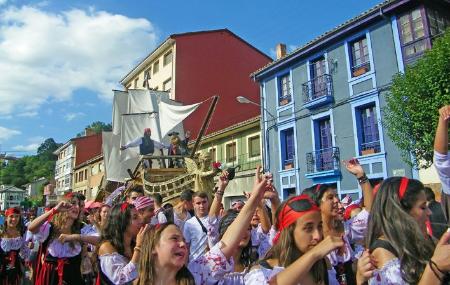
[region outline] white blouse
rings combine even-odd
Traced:
[[[372,278],[368,280],[369,285],[395,284],[396,285],[408,285],[402,278],[400,266],[400,261],[397,257],[385,263],[380,269],[375,270]]]
[[[271,269],[259,266],[261,267],[251,270],[245,277],[245,285],[268,285],[271,279],[275,277],[279,273],[281,272],[286,268],[282,267],[276,266]],[[328,283],[326,284],[333,285],[340,285],[336,278],[336,273],[333,268],[328,271]]]
[[[70,258],[76,256],[81,253],[82,247],[79,242],[69,242],[61,243],[58,239],[54,239],[50,241],[50,242],[47,248],[48,253],[52,256],[58,258]],[[49,237],[51,225],[49,222],[45,222],[40,228],[38,233],[34,234],[34,239],[42,243]]]
[[[1,238],[0,241],[0,245],[3,251],[7,253],[11,251],[12,250],[19,250],[19,256],[23,259],[27,261],[30,255],[30,250],[27,245],[25,238],[21,237],[17,237],[15,238]]]
[[[112,283],[117,284],[129,284],[134,280],[138,278],[138,265],[130,261],[125,257],[116,252],[113,253],[99,256],[100,264],[101,269],[104,274]]]

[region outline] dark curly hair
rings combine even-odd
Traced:
[[[252,244],[251,237],[249,241],[247,244],[242,250],[240,258],[240,262],[246,267],[249,267],[255,263],[258,259],[258,255],[256,251],[252,246]],[[239,212],[233,209],[229,209],[226,213],[221,220],[219,224],[219,234],[220,238],[222,238],[228,228],[236,218],[238,216]]]
[[[424,192],[424,186],[420,181],[413,179],[408,179],[406,191],[402,199],[398,195],[402,177],[392,177],[383,181],[378,192],[375,196],[369,220],[367,236],[367,248],[382,236],[390,243],[395,250],[397,256],[400,260],[401,273],[403,280],[409,284],[417,284],[428,262],[433,254],[434,245],[431,239],[424,234],[420,226],[417,222],[409,213],[418,199],[420,194]]]
[[[105,226],[102,230],[101,236],[102,242],[109,241],[113,247],[117,250],[118,253],[124,256],[124,250],[125,252],[124,243],[124,234],[131,220],[131,210],[134,209],[134,205],[124,202],[124,203],[115,205],[111,210],[110,215],[107,222]],[[125,203],[126,207],[122,207]]]

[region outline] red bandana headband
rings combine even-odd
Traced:
[[[320,209],[311,199],[308,195],[304,194],[292,198],[285,204],[278,217],[278,231],[276,235],[273,240],[273,245],[277,242],[280,236],[281,232],[295,222],[299,218],[308,213],[320,211]],[[299,207],[301,208],[293,207],[297,201],[302,201],[307,202]],[[303,209],[300,207],[303,206]]]
[[[407,188],[409,180],[407,177],[402,177],[398,193],[399,199],[402,200],[407,190]]]
[[[20,216],[20,210],[17,208],[10,208],[5,211],[5,216],[7,217],[14,214],[19,214]]]

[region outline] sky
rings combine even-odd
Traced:
[[[0,153],[18,156],[33,154],[45,139],[52,138],[57,142],[64,143],[95,121],[111,122],[113,89],[123,89],[119,82],[128,72],[171,34],[227,28],[274,59],[276,43],[286,43],[289,52],[349,19],[380,3],[383,0],[325,0],[319,1],[287,0],[283,1],[247,0],[210,1],[204,0],[178,1],[150,0],[68,0],[38,1],[0,0]]]

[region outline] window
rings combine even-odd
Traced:
[[[159,60],[157,61],[153,64],[153,74],[156,74],[159,70]]]
[[[86,168],[84,171],[84,179],[86,180],[88,177],[88,172]]]
[[[313,61],[310,65],[310,76],[312,81],[311,86],[311,95],[312,99],[315,99],[323,96],[327,94],[327,84],[325,76],[326,72],[325,59],[323,56]]]
[[[83,177],[83,171],[82,171],[78,173],[79,177],[79,182],[83,181],[84,180]]]
[[[211,148],[210,151],[211,159],[213,162],[217,161],[217,155],[216,157],[217,153],[217,149],[215,148]]]
[[[102,172],[103,172],[103,163],[101,163],[103,162],[99,163],[99,171]]]
[[[290,82],[290,78],[289,74],[287,74],[280,77],[279,88],[280,92],[279,93],[279,105],[282,106],[287,104],[291,102],[291,93]]]
[[[226,161],[227,163],[236,161],[236,142],[231,142],[233,143],[226,144]]]
[[[374,103],[356,109],[356,113],[358,132],[359,147],[360,151],[360,155],[366,155],[380,152],[381,151],[379,134],[377,117],[376,116],[376,107]]]
[[[149,68],[145,70],[144,75],[143,83],[143,87],[147,87],[148,86],[148,82],[151,78],[151,67],[149,67]]]
[[[171,63],[173,58],[173,54],[172,51],[170,51],[164,55],[163,61],[163,65],[165,66],[170,63]]]
[[[430,31],[431,36],[433,37],[441,34],[445,32],[445,30],[449,25],[450,20],[443,15],[443,14],[438,11],[433,9],[427,8],[427,13]]]
[[[351,53],[351,66],[352,76],[355,77],[362,75],[370,71],[370,63],[367,43],[367,39],[364,35],[364,37],[354,41],[350,43]]]
[[[423,53],[427,47],[426,34],[424,20],[423,10],[420,8],[416,8],[416,9],[405,14],[399,18],[399,24],[401,43],[404,60],[407,61],[423,54]]]
[[[294,142],[294,135],[293,128],[289,128],[291,129],[287,129],[280,132],[280,140],[281,144],[280,145],[281,149],[282,163],[281,168],[284,169],[289,169],[294,168],[295,147]]]
[[[170,77],[169,79],[163,82],[163,91],[170,91],[171,89],[172,84],[171,79]]]
[[[260,154],[260,135],[248,138],[249,156],[249,158],[258,157]]]
[[[139,77],[138,79],[137,77],[134,81],[133,88],[136,89],[137,89]]]
[[[314,121],[314,131],[315,147],[314,160],[316,171],[323,171],[332,170],[334,167],[334,152],[333,148],[331,126],[330,117],[327,116]]]

